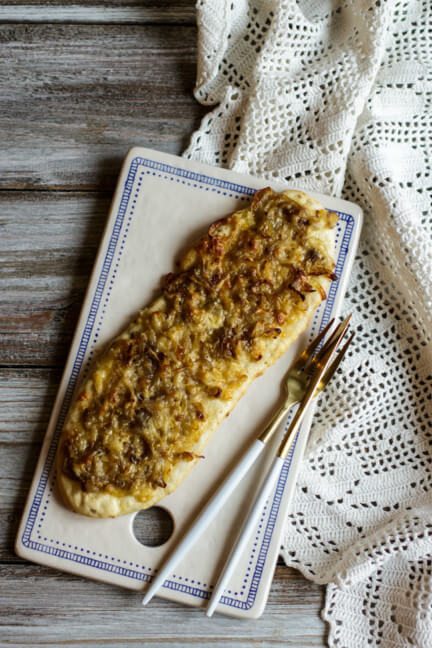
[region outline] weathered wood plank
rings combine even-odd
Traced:
[[[34,472],[54,401],[60,376],[60,371],[21,368],[8,370],[3,368],[0,372],[0,546],[0,563],[18,562],[13,550],[14,542],[22,512]]]
[[[6,466],[3,460],[5,450],[9,448],[17,455],[41,444],[45,433],[61,376],[61,370],[29,368],[15,368],[11,369],[1,368],[0,373],[0,445],[3,449],[2,458],[0,465],[0,476],[3,468],[11,470],[11,466]],[[26,456],[19,456],[18,463],[26,463]]]
[[[2,644],[15,647],[49,645],[74,647],[83,645],[110,646],[150,645],[178,647],[211,645],[216,648],[262,646],[283,647],[288,646],[323,646],[325,637],[325,627],[319,616],[324,588],[306,582],[296,571],[278,566],[266,610],[261,618],[255,621],[241,621],[218,615],[208,620],[201,610],[190,609],[155,598],[147,608],[141,608],[141,594],[63,574],[53,570],[28,564],[2,566],[0,576],[1,587],[0,600],[0,623],[2,627]]]
[[[21,516],[22,507],[14,506],[11,508],[0,504],[0,566],[6,563],[13,564],[27,562],[15,555],[14,550],[14,545]]]
[[[0,467],[0,489],[2,501],[2,505],[9,510],[15,507],[21,509],[25,501],[36,466],[37,461],[40,453],[41,444],[37,442],[30,442],[23,445],[13,444],[12,445],[0,443],[0,449],[2,456]]]
[[[63,188],[112,189],[122,159],[131,145],[143,145],[175,153],[181,152],[204,112],[192,96],[196,70],[196,30],[194,26],[133,25],[8,25],[0,25],[0,188]]]
[[[22,2],[18,0],[0,0],[0,21],[11,21],[25,23],[33,22],[92,23],[154,23],[191,24],[195,23],[195,9],[193,0],[135,0],[89,0],[85,2],[73,2],[69,3],[64,0],[26,0]]]
[[[2,341],[0,348],[0,365],[14,365],[18,364],[63,366],[65,361],[109,208],[111,194],[63,192],[0,192],[0,254],[2,261],[0,265],[0,334]]]

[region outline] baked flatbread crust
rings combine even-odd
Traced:
[[[91,375],[81,387],[71,407],[60,438],[57,458],[58,484],[66,505],[78,513],[95,517],[113,517],[150,507],[177,488],[197,461],[212,435],[243,394],[250,383],[281,356],[306,328],[314,311],[326,296],[330,281],[334,278],[334,226],[338,217],[323,208],[315,199],[300,191],[275,192],[267,188],[256,193],[251,206],[213,224],[206,235],[183,256],[178,272],[167,277],[160,297],[141,313],[99,358]]]

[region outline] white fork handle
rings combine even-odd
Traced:
[[[230,579],[251,535],[257,524],[266,502],[274,486],[280,475],[281,469],[285,460],[278,456],[274,460],[268,473],[264,483],[259,492],[253,504],[243,525],[239,535],[231,551],[227,561],[220,575],[207,607],[206,614],[210,617],[214,612],[225,588]]]
[[[243,477],[265,447],[264,443],[259,440],[255,440],[245,453],[239,462],[218,489],[209,501],[198,515],[188,531],[181,540],[174,550],[161,567],[148,588],[142,602],[143,606],[148,603],[167,577],[171,575],[176,566],[197,540],[207,527]]]

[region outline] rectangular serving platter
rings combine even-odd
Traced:
[[[72,513],[63,506],[56,488],[55,456],[58,438],[77,385],[87,373],[93,358],[157,292],[161,277],[174,269],[175,259],[217,219],[247,205],[256,190],[270,184],[276,191],[290,187],[144,148],[132,148],[125,159],[41,452],[22,518],[16,542],[16,553],[26,559],[61,570],[135,590],[144,590],[164,557],[172,548],[216,487],[271,415],[281,398],[283,376],[298,351],[332,318],[339,314],[358,242],[362,221],[361,209],[353,203],[313,193],[325,207],[339,213],[336,235],[336,273],[339,279],[332,283],[327,299],[315,313],[308,329],[286,354],[253,384],[213,437],[202,458],[179,488],[159,503],[173,519],[173,534],[163,545],[156,547],[143,546],[134,535],[134,514],[114,519],[92,519]],[[311,413],[304,423],[248,546],[218,607],[218,612],[239,617],[258,618],[264,610],[279,550],[284,524],[310,428]],[[206,532],[159,591],[161,597],[197,607],[205,606],[219,571],[235,538],[252,494],[260,482],[271,459],[271,452],[286,426],[286,421],[269,450],[260,458]]]

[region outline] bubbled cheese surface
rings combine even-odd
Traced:
[[[312,313],[325,296],[329,282],[333,277],[334,236],[332,231],[337,217],[304,193],[295,191],[276,193],[268,188],[256,194],[251,206],[211,225],[206,235],[183,256],[177,273],[166,276],[161,296],[150,307],[144,308],[123,334],[116,338],[96,364],[92,374],[81,388],[70,410],[60,441],[58,460],[60,489],[67,504],[79,513],[102,517],[119,515],[151,506],[178,486],[198,459],[209,438],[244,392],[250,382],[278,358],[306,327]]]

